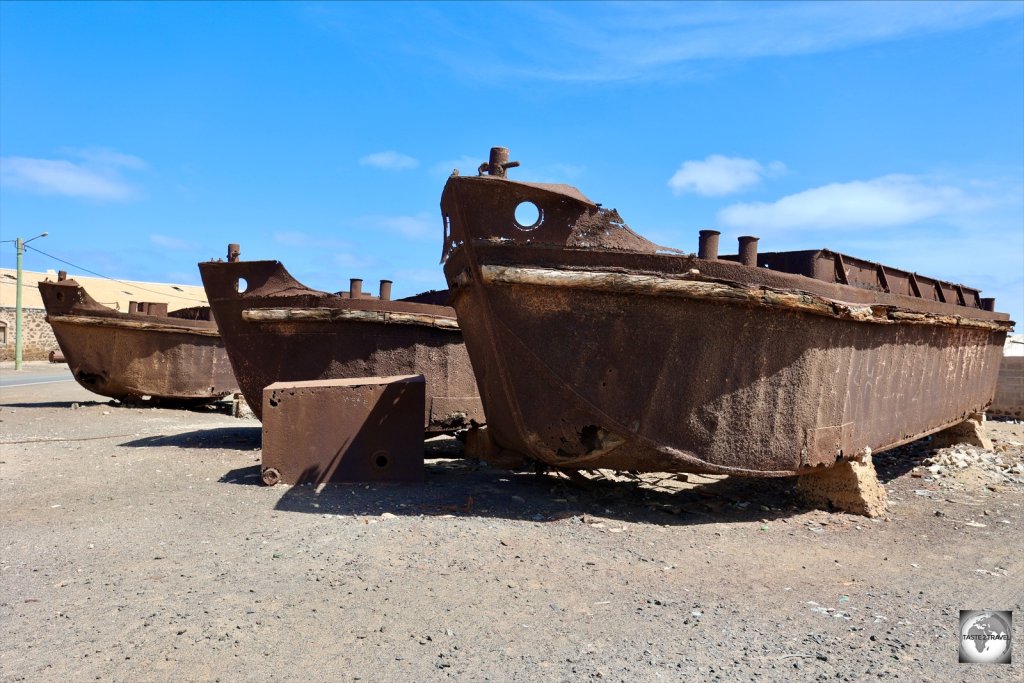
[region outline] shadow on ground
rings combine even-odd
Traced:
[[[796,492],[796,478],[752,478],[696,475],[642,475],[572,481],[558,472],[543,473],[499,470],[478,461],[463,459],[461,445],[453,440],[427,444],[424,484],[373,483],[282,486],[275,508],[282,511],[349,516],[378,516],[385,513],[403,516],[480,516],[541,522],[549,522],[585,514],[627,521],[675,525],[766,521],[795,515],[814,508],[801,503]],[[929,437],[873,457],[881,481],[888,483],[913,469],[930,452]],[[229,471],[218,481],[238,485],[262,486],[259,464]]]
[[[90,407],[103,405],[107,405],[107,401],[52,401],[48,402],[32,402],[10,403],[0,403],[0,407],[7,408],[57,408],[72,409],[73,406],[84,407]]]
[[[262,435],[260,427],[220,427],[167,435],[148,436],[120,444],[121,447],[141,448],[173,446],[179,448],[224,449],[251,450],[260,448]]]

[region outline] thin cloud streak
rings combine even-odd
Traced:
[[[419,161],[413,157],[391,150],[374,153],[363,157],[359,161],[360,165],[368,166],[384,170],[398,171],[415,169],[419,164]]]
[[[382,39],[418,58],[431,60],[468,78],[490,82],[506,79],[559,82],[594,83],[645,81],[698,77],[715,69],[717,64],[763,58],[826,53],[933,34],[965,30],[998,21],[1022,19],[1024,10],[1018,2],[890,2],[846,3],[824,2],[780,3],[639,3],[577,4],[509,3],[500,14],[470,6],[461,11],[461,23],[453,23],[427,7],[391,16],[392,33]],[[364,8],[327,5],[310,15],[349,40],[381,42],[381,35],[357,36],[345,28],[347,18]],[[528,48],[523,45],[519,32],[528,25],[531,35]],[[400,43],[392,36],[404,36]]]
[[[424,240],[439,239],[441,232],[440,219],[432,213],[421,212],[415,215],[395,216],[386,216],[380,215],[366,216],[354,219],[351,223],[356,227],[376,231],[380,231],[398,234],[413,240]]]
[[[56,195],[107,201],[127,201],[139,196],[138,190],[122,179],[114,168],[107,166],[93,166],[60,159],[45,159],[22,157],[6,157],[0,160],[0,184],[13,189],[37,194]]]

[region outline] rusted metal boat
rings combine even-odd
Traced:
[[[718,232],[702,230],[699,255],[659,247],[631,230],[614,210],[604,209],[573,187],[508,181],[508,150],[495,148],[477,176],[451,175],[442,197],[444,270],[477,377],[494,452],[509,451],[566,469],[610,468],[639,471],[691,471],[756,476],[791,476],[908,442],[961,421],[991,402],[1005,334],[1013,324],[976,290],[825,250],[757,254],[757,238],[742,237],[738,256],[717,256]]]
[[[167,303],[131,302],[129,312],[121,312],[98,303],[74,279],[66,279],[62,271],[58,282],[44,281],[38,285],[47,314],[62,354],[80,385],[95,393],[125,401],[134,401],[146,398],[163,403],[199,404],[215,401],[235,391],[237,386],[221,339],[208,307],[195,307],[167,313]]]
[[[476,383],[454,310],[445,305],[448,291],[428,292],[404,299],[390,300],[392,281],[381,281],[379,297],[362,292],[362,280],[353,279],[347,292],[330,293],[313,290],[296,281],[279,261],[241,261],[238,244],[229,245],[228,261],[199,263],[199,269],[215,318],[219,326],[240,387],[250,407],[262,419],[262,389],[276,382],[327,380],[421,374],[426,378],[425,430],[429,433],[457,432],[484,421]]]

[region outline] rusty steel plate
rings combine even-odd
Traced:
[[[1004,337],[1013,324],[976,290],[826,251],[758,255],[756,237],[742,237],[738,255],[718,257],[718,232],[703,231],[699,256],[658,246],[632,231],[615,211],[603,208],[572,187],[514,182],[504,178],[508,151],[497,148],[479,176],[451,176],[440,201],[444,226],[444,269],[480,387],[492,445],[561,468],[712,472],[757,476],[791,475],[904,443],[956,423],[986,407],[992,399]]]
[[[456,432],[484,422],[484,415],[470,361],[453,309],[445,305],[448,291],[426,293],[399,300],[390,300],[391,281],[382,281],[379,297],[362,291],[362,280],[351,280],[348,291],[333,294],[311,289],[296,281],[278,261],[241,261],[239,245],[231,245],[228,262],[207,262],[198,264],[204,285],[243,395],[258,417],[262,417],[262,391],[274,382],[287,382],[421,374],[426,377],[425,430],[429,433]]]
[[[237,386],[220,335],[207,307],[197,307],[166,313],[167,305],[132,302],[134,312],[120,312],[98,303],[73,278],[55,282],[43,281],[38,285],[47,313],[61,352],[78,383],[92,392],[121,400],[136,400],[146,397],[165,402],[203,403],[217,400],[235,391]]]
[[[425,397],[425,383],[422,375],[398,377],[381,377],[273,383],[263,390],[262,412],[263,418],[262,477],[265,484],[318,484],[330,482],[368,482],[375,481],[422,482],[424,477],[424,450],[422,425]]]

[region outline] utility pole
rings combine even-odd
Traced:
[[[14,240],[16,247],[16,296],[15,335],[15,371],[20,371],[22,367],[23,349],[23,326],[22,303],[22,293],[23,271],[22,267],[24,248],[27,243],[33,240],[47,236],[48,232],[44,232],[28,240],[24,240],[19,237]]]

